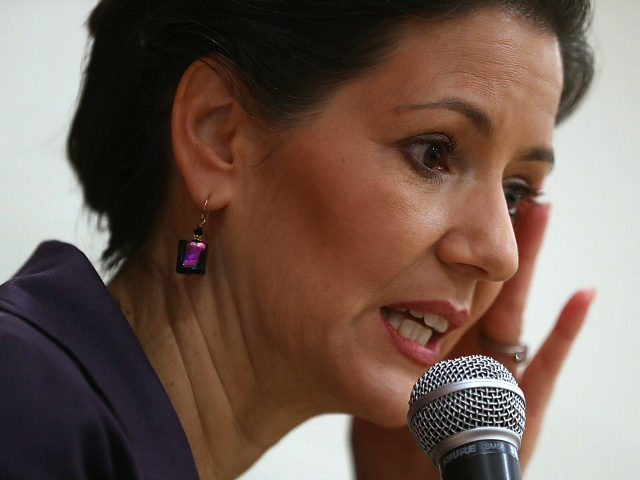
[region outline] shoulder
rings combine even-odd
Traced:
[[[61,479],[116,478],[115,469],[119,468],[117,478],[136,478],[126,437],[119,423],[72,355],[44,333],[21,318],[6,312],[0,312],[0,416],[0,452],[0,477],[16,479]],[[121,471],[126,464],[132,473],[128,476]]]

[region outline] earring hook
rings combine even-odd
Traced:
[[[206,223],[208,215],[207,207],[210,196],[208,196],[205,200],[202,209],[199,220],[197,225],[201,228]]]

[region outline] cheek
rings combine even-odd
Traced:
[[[241,196],[227,211],[227,223],[232,222],[236,235],[230,235],[229,249],[245,269],[238,276],[243,283],[241,298],[252,299],[242,306],[245,316],[260,319],[264,334],[273,335],[283,342],[278,332],[266,332],[274,325],[287,324],[289,337],[298,339],[315,336],[340,319],[352,318],[365,308],[376,288],[385,283],[383,278],[394,275],[396,261],[387,253],[397,248],[401,206],[393,201],[392,189],[366,167],[366,152],[343,145],[318,140],[291,146],[268,159],[253,171],[241,190]],[[315,328],[300,327],[301,317]],[[321,149],[310,149],[309,144],[326,146]]]
[[[396,275],[418,250],[417,237],[410,234],[416,226],[415,210],[403,195],[401,187],[389,177],[389,169],[381,166],[388,160],[367,149],[367,144],[354,146],[346,142],[333,149],[307,150],[306,145],[298,145],[278,161],[278,175],[284,175],[282,179],[268,180],[268,184],[277,185],[271,201],[259,215],[264,221],[263,229],[276,229],[264,238],[279,238],[270,246],[271,258],[280,258],[278,265],[284,269],[305,266],[307,291],[323,292],[329,288],[364,298]],[[355,311],[360,307],[352,302]],[[327,141],[317,143],[330,145]]]
[[[251,181],[243,190],[242,206],[231,206],[227,219],[236,218],[235,232],[254,232],[230,236],[230,248],[244,268],[239,277],[241,282],[242,316],[254,322],[251,334],[261,341],[274,345],[290,359],[301,364],[313,363],[315,368],[321,368],[323,356],[328,356],[330,362],[347,352],[360,350],[366,338],[377,335],[377,313],[386,287],[406,269],[425,255],[425,251],[435,240],[438,208],[416,208],[429,203],[415,192],[425,190],[423,183],[408,186],[405,178],[398,179],[398,169],[387,156],[376,152],[365,143],[353,144],[323,141],[307,142],[289,147],[268,159],[255,171]],[[310,149],[308,143],[322,145],[326,148]]]

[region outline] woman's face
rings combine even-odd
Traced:
[[[562,86],[562,67],[556,40],[517,17],[495,10],[485,10],[473,15],[446,21],[415,23],[405,27],[396,50],[386,62],[340,88],[315,115],[282,134],[266,138],[247,131],[238,135],[232,147],[238,166],[238,186],[225,212],[218,240],[253,365],[268,394],[276,392],[290,399],[305,399],[307,409],[347,411],[388,426],[404,424],[409,393],[418,376],[441,357],[494,300],[503,282],[513,275],[519,263],[511,219],[518,212],[518,202],[539,189],[550,168],[552,133]]]

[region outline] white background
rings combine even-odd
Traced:
[[[626,479],[639,477],[640,458],[635,449],[640,420],[637,407],[639,396],[640,337],[640,292],[640,228],[638,224],[640,197],[637,183],[640,178],[640,99],[639,90],[640,0],[600,0],[596,7],[593,37],[598,57],[598,76],[585,106],[557,132],[557,164],[546,189],[553,206],[552,219],[540,261],[527,314],[526,341],[538,346],[566,298],[578,287],[596,286],[599,293],[587,324],[563,372],[552,400],[538,449],[525,479]],[[42,239],[55,238],[75,243],[95,260],[104,241],[83,212],[78,186],[65,162],[64,143],[79,84],[85,40],[83,24],[93,2],[74,0],[0,0],[0,252],[0,282],[8,278]],[[313,478],[350,479],[346,417],[333,415],[310,421],[287,436],[244,476],[244,480]]]

